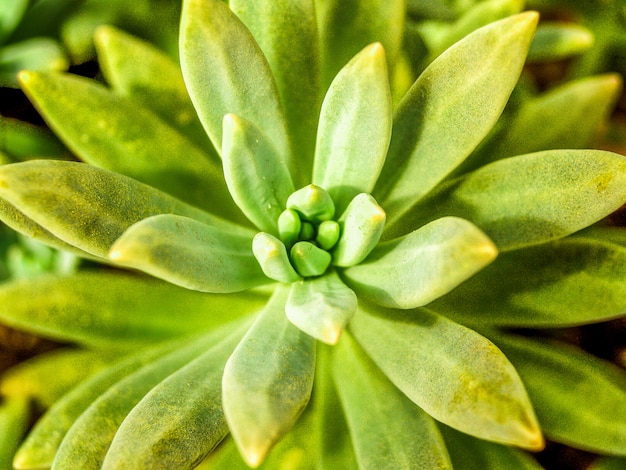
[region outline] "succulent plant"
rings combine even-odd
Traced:
[[[626,239],[622,230],[603,226],[601,221],[626,202],[626,157],[599,150],[555,150],[559,135],[536,148],[523,136],[551,134],[535,122],[545,109],[533,102],[506,121],[500,118],[521,73],[537,24],[537,13],[522,13],[482,26],[436,56],[414,82],[406,57],[405,2],[184,0],[180,36],[181,68],[156,49],[112,27],[99,28],[95,39],[100,63],[111,89],[93,80],[60,73],[21,72],[22,88],[60,139],[83,161],[35,160],[0,166],[0,216],[7,225],[39,241],[90,260],[85,267],[70,275],[49,275],[0,285],[0,318],[7,324],[79,346],[35,359],[2,377],[0,391],[6,397],[0,417],[12,421],[12,442],[18,442],[28,416],[28,399],[48,409],[27,436],[12,462],[16,468],[172,468],[260,466],[288,468],[541,468],[523,449],[541,450],[545,437],[603,454],[626,456],[626,373],[557,341],[544,341],[511,332],[510,327],[549,328],[597,322],[625,313]],[[621,84],[612,74],[585,84],[586,96],[573,104],[565,98],[539,101],[552,110],[568,106],[578,117],[592,100],[604,103],[577,128],[587,136],[603,119]],[[59,371],[51,386],[49,370]]]

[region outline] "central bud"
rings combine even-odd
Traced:
[[[311,184],[292,193],[286,201],[286,208],[280,215],[277,221],[277,237],[264,232],[257,234],[253,241],[253,252],[262,269],[267,276],[280,282],[294,282],[302,278],[316,277],[324,274],[331,265],[340,266],[351,266],[359,263],[369,254],[380,238],[386,218],[384,211],[378,205],[372,196],[363,193],[354,197],[341,216],[335,221],[335,205],[330,195],[323,189],[315,185]]]

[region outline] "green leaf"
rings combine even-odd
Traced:
[[[74,349],[59,349],[30,359],[15,366],[4,373],[0,380],[0,393],[5,396],[18,397],[25,397],[35,402],[39,407],[44,409],[49,407],[64,394],[79,382],[98,372],[115,358],[116,354],[109,352]]]
[[[6,39],[10,36],[19,23],[29,5],[29,0],[16,0],[6,1],[6,0],[2,2],[2,8],[0,8],[0,44],[4,43]]]
[[[357,309],[357,298],[354,292],[344,284],[334,270],[319,277],[302,280],[292,283],[285,309],[287,317],[295,326],[316,339],[329,344],[336,344],[344,328],[354,315]]]
[[[371,193],[384,163],[391,135],[392,115],[392,107],[385,53],[380,43],[375,43],[367,47],[354,57],[339,73],[332,82],[323,102],[320,118],[313,171],[313,184],[323,187],[332,197],[339,214],[358,193]]]
[[[50,275],[3,284],[0,288],[0,318],[4,324],[50,338],[82,344],[98,348],[128,348],[131,344],[141,345],[174,337],[209,330],[261,308],[267,299],[264,295],[253,292],[240,293],[236,296],[216,294],[209,295],[183,289],[152,278],[120,272],[79,272],[70,276],[56,276]]]
[[[70,149],[83,160],[93,165],[125,175],[164,191],[186,202],[218,212],[220,216],[234,219],[239,213],[228,194],[219,165],[183,135],[162,120],[148,109],[139,106],[137,102],[113,92],[95,81],[67,74],[24,72],[19,76],[25,92],[51,127]]]
[[[110,387],[141,368],[187,343],[190,340],[186,339],[184,344],[179,340],[144,348],[126,358],[113,362],[111,366],[81,383],[53,404],[35,424],[21,446],[15,457],[15,467],[19,469],[31,469],[50,468],[52,464],[57,451],[65,435],[74,423],[86,409]]]
[[[517,249],[558,239],[582,229],[592,224],[618,209],[626,200],[626,156],[598,150],[552,150],[503,159],[492,163],[440,187],[438,191],[415,207],[397,226],[388,229],[385,235],[394,234],[401,228],[405,229],[444,216],[452,215],[466,218],[482,229],[496,244],[501,251]]]
[[[351,58],[368,45],[377,42],[382,43],[392,68],[401,53],[406,13],[406,0],[322,0],[316,2],[316,9],[320,33],[320,49],[322,64],[323,89],[326,89],[337,73]]]
[[[504,253],[492,264],[448,294],[429,305],[433,310],[464,324],[481,324],[526,327],[542,327],[571,326],[608,320],[626,313],[626,247],[591,238],[576,236],[542,245]]]
[[[111,248],[109,258],[119,264],[140,270],[179,286],[189,289],[214,293],[226,293],[242,291],[268,283],[268,279],[263,273],[252,252],[252,236],[227,232],[187,217],[168,214],[161,214],[142,220],[127,229]]]
[[[590,470],[622,470],[626,465],[626,458],[607,457],[603,457],[595,460],[588,468]]]
[[[35,223],[50,231],[54,236],[91,254],[106,259],[111,245],[128,227],[142,219],[161,213],[183,215],[237,233],[250,233],[246,230],[188,205],[151,187],[124,176],[81,163],[37,160],[0,166],[0,196]]]
[[[441,424],[438,424],[445,440],[455,470],[515,469],[520,470],[543,470],[542,466],[530,455],[520,450],[491,442],[477,439]]]
[[[544,150],[563,148],[587,148],[591,146],[601,124],[603,124],[612,110],[621,89],[621,77],[612,74],[585,78],[569,82],[531,100],[526,101],[507,126],[504,134],[500,136],[496,147],[489,152],[499,159],[501,158]]]
[[[494,344],[473,331],[425,309],[402,311],[363,306],[350,323],[350,330],[368,354],[391,381],[414,402],[434,418],[456,429],[482,439],[534,450],[543,448],[543,438],[523,384],[513,366]]]
[[[317,349],[316,372],[312,403],[306,408],[319,417],[319,426],[321,430],[319,434],[319,447],[318,470],[346,469],[359,468],[346,421],[332,376],[333,362],[331,358],[331,347],[320,344]]]
[[[537,62],[546,61],[554,61],[566,58],[583,53],[593,46],[594,40],[593,32],[583,26],[570,22],[551,22],[545,21],[539,26],[530,48],[528,56],[529,61]]]
[[[225,179],[232,198],[248,219],[263,231],[278,235],[277,220],[285,208],[287,199],[295,189],[286,163],[263,134],[252,123],[232,114],[227,114],[224,119],[223,132],[223,146],[222,151]]]
[[[308,402],[312,389],[315,364],[315,341],[290,323],[285,316],[285,305],[288,289],[284,287],[278,287],[265,309],[258,316],[255,322],[227,362],[222,382],[224,411],[232,435],[245,461],[252,467],[257,467],[266,457],[272,446],[291,429]]]
[[[18,73],[23,70],[58,71],[66,71],[70,64],[62,47],[55,39],[47,37],[34,37],[19,42],[15,42],[5,46],[0,49],[0,86],[6,87],[19,88]]]
[[[12,464],[15,453],[28,427],[31,416],[29,402],[27,397],[16,397],[2,398],[0,401],[0,468],[5,469],[10,469],[14,468]]]
[[[209,156],[209,161],[215,165],[219,174],[219,158],[198,117],[188,94],[179,65],[163,52],[149,43],[126,33],[112,26],[101,26],[96,31],[94,39],[98,55],[99,64],[107,81],[115,91],[122,95],[130,97],[145,107],[153,111],[170,126],[177,129],[200,149],[204,150]]]
[[[292,139],[294,153],[297,157],[298,185],[303,185],[310,182],[317,126],[321,101],[321,91],[318,36],[316,16],[316,2],[312,0],[231,0],[229,4],[232,11],[238,16],[251,32],[267,59],[274,75]]]
[[[241,321],[224,327],[187,343],[177,350],[158,359],[126,377],[111,387],[89,406],[86,410],[74,423],[63,439],[54,460],[53,468],[63,468],[100,469],[110,445],[119,427],[130,412],[142,398],[161,382],[223,340],[224,336],[240,330]],[[90,436],[86,441],[85,436]]]
[[[549,439],[581,449],[604,454],[610,454],[626,457],[626,373],[622,369],[570,346],[543,338],[536,340],[509,335],[493,335],[496,342],[515,365],[531,396],[542,428]]]
[[[289,162],[291,154],[286,122],[275,81],[266,59],[249,31],[231,11],[225,3],[219,0],[184,0],[181,22],[180,45],[181,66],[187,87],[200,119],[216,149],[221,152],[222,144],[222,119],[227,114],[232,113],[250,121],[265,134],[279,153]]]
[[[377,304],[397,308],[412,308],[424,305],[447,293],[490,263],[497,255],[497,250],[493,243],[474,225],[463,219],[452,217],[446,217],[437,220],[403,237],[379,244],[361,264],[343,270],[343,277],[348,285],[355,290],[357,294]]]
[[[36,158],[45,158],[66,159],[69,157],[68,152],[65,148],[52,133],[38,126],[25,122],[0,116],[0,150],[9,155],[13,160],[20,161]]]
[[[385,209],[390,219],[396,219],[414,203],[430,191],[470,154],[496,123],[518,79],[537,21],[537,13],[527,12],[488,25],[474,32],[443,53],[421,75],[400,104],[395,114],[389,153],[374,195]]]
[[[438,469],[452,469],[444,442],[433,419],[413,403],[394,386],[364,353],[354,340],[347,333],[333,351],[333,375],[345,414],[360,468],[382,468],[405,469],[419,468]]]
[[[124,420],[115,435],[103,464],[102,469],[115,469],[122,468],[132,462],[133,468],[153,469],[157,468],[192,469],[219,444],[229,431],[222,410],[221,381],[225,363],[242,337],[236,333],[211,348],[154,387],[132,410]]]

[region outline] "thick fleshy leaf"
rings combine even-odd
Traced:
[[[295,189],[289,170],[282,158],[263,134],[252,123],[233,114],[229,114],[224,117],[222,151],[224,176],[231,195],[235,202],[242,211],[257,227],[263,231],[278,235],[277,220],[285,208],[286,200]]]
[[[219,444],[228,433],[228,427],[222,410],[221,381],[224,365],[240,340],[243,333],[230,336],[208,350],[154,387],[132,410],[124,420],[115,435],[103,464],[102,469],[119,469],[131,463],[136,468],[152,469],[157,468],[192,469]]]
[[[58,71],[66,71],[70,64],[64,50],[59,42],[49,37],[34,37],[22,41],[16,42],[6,45],[0,49],[0,86],[6,87],[19,88],[20,84],[18,74],[23,70]]]
[[[292,284],[285,309],[286,314],[290,321],[300,329],[314,338],[329,344],[336,344],[345,326],[355,314],[357,309],[357,298],[354,292],[344,284],[335,272],[331,271],[319,277],[301,280]]]
[[[527,327],[543,327],[570,326],[607,320],[622,315],[626,312],[626,247],[590,238],[575,236],[549,243],[502,254],[495,262],[448,294],[433,302],[429,308],[464,324],[477,324]]]
[[[9,37],[15,28],[16,28],[29,5],[29,0],[10,0],[12,1],[2,3],[2,8],[0,8],[0,44],[4,43],[5,39]]]
[[[588,468],[588,470],[623,470],[626,466],[626,458],[608,457],[603,457],[595,460]]]
[[[612,110],[616,99],[621,89],[621,78],[613,74],[586,78],[570,82],[524,103],[511,122],[507,124],[506,131],[499,138],[497,146],[489,151],[497,158],[501,158],[544,150],[563,148],[589,148],[599,128]]]
[[[14,456],[23,437],[28,428],[31,417],[30,405],[27,397],[4,397],[0,399],[0,468],[6,469],[10,469],[14,468],[12,464]]]
[[[592,452],[617,455],[626,457],[626,372],[614,365],[565,344],[544,339],[539,340],[500,334],[493,338],[514,364],[529,391],[544,433],[549,439]]]
[[[317,416],[321,431],[319,437],[319,447],[318,470],[347,469],[358,468],[358,464],[349,430],[332,375],[333,363],[331,356],[332,347],[321,344],[317,346],[316,371],[313,395],[314,399],[307,409],[312,411]]]
[[[487,469],[543,470],[542,466],[531,455],[518,449],[475,438],[441,424],[440,428],[448,449],[455,470],[483,470]]]
[[[69,153],[53,134],[47,130],[35,125],[25,122],[0,116],[0,150],[9,156],[14,161],[21,161],[36,158],[45,158],[66,159],[69,157]]]
[[[218,212],[220,216],[235,218],[238,212],[228,194],[219,165],[189,140],[149,110],[140,106],[135,101],[117,94],[92,80],[65,74],[23,72],[20,77],[25,92],[64,143],[85,161],[98,167],[120,173],[164,191],[186,202]]]
[[[257,310],[263,306],[266,300],[265,295],[252,292],[241,293],[236,296],[216,294],[210,295],[179,288],[167,283],[152,278],[125,273],[100,271],[96,272],[80,272],[70,276],[42,276],[32,279],[3,284],[0,288],[0,318],[4,324],[50,338],[77,343],[99,348],[127,348],[129,344],[144,344],[211,329]]]
[[[320,32],[320,50],[322,61],[322,74],[324,89],[326,89],[337,73],[351,58],[368,45],[377,42],[382,43],[392,68],[401,53],[406,13],[406,0],[324,0],[315,2]]]
[[[79,382],[96,373],[110,363],[117,356],[111,352],[95,351],[76,349],[59,349],[30,359],[15,366],[4,373],[0,380],[0,394],[5,396],[29,398],[43,409],[50,407],[53,403]]]
[[[466,218],[482,229],[496,244],[501,251],[516,249],[561,238],[589,226],[618,209],[626,202],[626,156],[598,150],[551,150],[499,160],[444,185],[431,196],[412,209],[397,225],[388,229],[383,236],[391,236],[440,217],[452,215]]]
[[[241,321],[224,327],[187,343],[177,350],[158,359],[133,373],[111,387],[89,406],[83,414],[74,423],[63,439],[53,462],[53,469],[79,468],[87,470],[101,468],[108,449],[119,427],[128,414],[143,397],[154,387],[171,375],[201,355],[228,336],[241,329]],[[89,439],[84,439],[87,434]]]
[[[237,233],[248,233],[248,231],[186,204],[153,188],[130,178],[85,164],[72,162],[34,160],[0,167],[0,197],[34,222],[49,231],[56,237],[93,255],[106,259],[111,245],[129,226],[147,217],[163,213],[183,215]]]
[[[370,360],[350,335],[346,334],[333,351],[333,375],[349,428],[358,462],[360,468],[382,468],[405,469],[415,468],[442,469],[452,469],[447,450],[434,420],[399,391]]]
[[[374,43],[357,54],[339,73],[333,81],[324,99],[321,110],[313,171],[313,183],[327,190],[333,199],[339,214],[358,193],[371,193],[384,163],[391,135],[392,107],[385,53],[380,43]]]
[[[447,293],[490,263],[497,255],[497,250],[493,243],[476,227],[466,220],[454,217],[446,217],[437,220],[403,237],[379,244],[361,264],[343,270],[343,277],[348,285],[356,291],[358,295],[378,304],[396,308],[412,308],[424,305]]]
[[[493,343],[471,330],[424,309],[409,311],[392,310],[363,306],[351,321],[350,330],[369,355],[391,381],[415,403],[436,419],[456,429],[479,438],[535,450],[543,448],[543,438],[523,384],[513,366]]]
[[[187,217],[166,214],[162,214],[142,220],[127,229],[111,248],[109,258],[117,263],[140,270],[179,286],[189,289],[214,293],[226,293],[242,291],[264,284],[268,282],[252,252],[252,237],[228,232]]]
[[[279,93],[267,60],[250,32],[230,10],[225,2],[218,0],[184,0],[180,32],[180,50],[181,66],[187,87],[199,117],[215,147],[221,152],[222,140],[222,121],[225,114],[233,113],[250,121],[266,135],[280,154],[289,162],[290,149],[286,121],[280,101]]]
[[[14,463],[17,469],[24,470],[50,468],[52,464],[57,451],[65,435],[82,413],[110,387],[141,368],[176,349],[182,347],[184,343],[177,341],[167,343],[141,349],[127,358],[113,362],[111,366],[81,383],[53,404],[36,423],[24,441],[16,455]]]
[[[315,364],[315,340],[290,323],[285,316],[285,307],[288,291],[287,287],[279,286],[265,308],[259,315],[255,322],[227,362],[223,378],[223,407],[231,433],[244,459],[250,466],[255,467],[261,464],[274,444],[291,429],[308,402],[312,389]]]
[[[252,33],[268,61],[275,78],[291,134],[294,151],[298,162],[296,170],[299,177],[295,176],[298,187],[310,182],[311,173],[321,98],[319,51],[316,11],[316,2],[312,0],[230,0],[229,4],[232,11],[239,17]]]
[[[168,124],[177,129],[211,157],[210,161],[219,166],[219,159],[197,115],[186,89],[179,65],[162,51],[145,41],[139,39],[111,26],[102,26],[97,29],[94,40],[98,53],[98,61],[106,80],[116,92],[132,98],[153,111]]]
[[[573,22],[551,22],[547,21],[539,25],[528,55],[528,59],[533,62],[540,61],[554,61],[583,53],[593,46],[594,40],[593,33],[588,29]]]
[[[394,219],[410,208],[413,203],[431,190],[470,154],[496,123],[518,79],[537,21],[537,13],[527,12],[488,25],[474,32],[443,53],[424,71],[400,104],[395,114],[393,130],[389,153],[374,195],[387,212],[389,218]]]

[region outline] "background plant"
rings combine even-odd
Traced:
[[[491,62],[480,77],[478,90],[489,90],[489,108],[497,95],[502,110],[514,85],[532,33],[532,16],[526,15],[493,26],[469,38],[427,70],[396,111],[388,163],[375,194],[395,223],[388,225],[386,239],[435,219],[445,216],[467,217],[488,233],[502,252],[492,265],[425,308],[373,316],[371,302],[383,299],[367,288],[359,288],[360,308],[344,338],[332,350],[319,345],[315,392],[308,410],[270,456],[269,466],[287,462],[315,465],[303,458],[319,445],[319,462],[349,466],[380,456],[371,442],[384,442],[394,459],[424,450],[444,465],[450,458],[457,467],[480,465],[483,458],[493,466],[532,468],[537,464],[518,451],[464,436],[442,425],[440,431],[396,387],[424,405],[423,386],[414,391],[390,365],[389,350],[436,375],[447,372],[433,354],[454,362],[459,335],[472,347],[489,344],[459,324],[470,325],[501,346],[521,374],[547,437],[603,453],[618,454],[624,450],[622,372],[555,342],[551,347],[494,329],[513,326],[554,327],[604,320],[623,313],[623,232],[601,227],[561,239],[610,213],[623,202],[623,158],[599,152],[548,152],[484,165],[494,158],[514,155],[527,140],[513,137],[530,133],[543,113],[532,106],[525,121],[516,110],[468,159],[467,163],[445,178],[495,124],[499,110],[480,108],[477,96],[453,85],[476,73],[466,53]],[[106,262],[114,239],[118,249],[135,236],[131,264],[177,284],[215,291],[215,277],[199,276],[197,246],[174,229],[171,238],[144,230],[169,219],[159,215],[141,222],[148,215],[173,212],[216,224],[218,219],[119,175],[124,174],[197,205],[246,222],[227,196],[219,167],[223,110],[214,108],[214,99],[243,117],[230,145],[259,159],[255,140],[268,141],[261,154],[279,164],[290,154],[280,143],[290,134],[299,152],[294,178],[304,185],[313,163],[316,124],[323,93],[339,70],[347,85],[331,87],[342,105],[355,103],[356,111],[372,110],[377,127],[387,119],[384,94],[372,95],[385,84],[380,48],[371,49],[358,64],[339,69],[372,40],[384,40],[398,104],[411,70],[401,67],[403,7],[361,2],[362,18],[383,17],[388,23],[354,22],[352,29],[344,50],[323,42],[344,27],[345,5],[318,3],[318,21],[292,6],[297,22],[244,2],[230,5],[246,23],[265,52],[277,84],[268,96],[258,92],[271,76],[250,36],[219,2],[189,2],[182,45],[187,84],[202,122],[215,143],[210,143],[195,116],[176,66],[155,50],[110,28],[98,34],[103,69],[114,91],[68,76],[27,74],[26,89],[57,134],[89,165],[37,161],[4,168],[4,220],[46,243]],[[194,423],[205,432],[207,424],[196,421],[211,389],[218,404],[220,369],[244,332],[211,348],[228,331],[242,327],[231,316],[259,310],[267,297],[265,289],[236,295],[200,294],[142,276],[101,268],[64,277],[47,277],[5,286],[3,319],[11,324],[89,348],[42,358],[4,378],[5,415],[24,423],[26,398],[35,397],[43,407],[57,402],[21,450],[20,465],[50,464],[64,433],[80,411],[87,410],[65,437],[55,465],[98,466],[116,430],[119,436],[107,459],[125,457],[124,441],[136,457],[139,434],[144,442],[159,442],[142,455],[149,463],[174,435]],[[577,124],[585,135],[603,119],[619,87],[619,79],[609,75],[584,84],[592,92],[573,107],[581,114],[591,100],[606,102],[590,120]],[[186,390],[171,417],[186,422],[163,420],[171,429],[149,427],[153,435],[146,439],[144,418],[162,415],[163,400],[170,403],[192,376],[194,384],[206,379],[207,389]],[[102,349],[119,356],[130,344],[141,344],[144,351],[109,368],[58,401],[59,396],[86,375],[103,367]],[[233,467],[239,460],[233,441],[226,441],[206,463]],[[206,70],[239,70],[241,64],[230,56],[230,33],[243,44],[238,52],[247,54],[246,73],[206,75]],[[372,134],[360,118],[342,122],[354,132],[338,132],[336,139],[354,137],[351,147]],[[146,343],[219,328],[197,342],[167,343],[150,349]],[[493,88],[494,69],[500,73],[503,57],[517,62],[499,94]],[[413,135],[405,116],[420,117],[425,126],[416,142],[399,144],[398,135]],[[241,271],[228,248],[229,271],[222,268],[230,287],[257,268]],[[416,195],[406,182],[426,164],[419,189],[424,197],[404,216]],[[452,162],[438,174],[418,155],[447,155]],[[418,156],[406,161],[408,176],[395,175],[394,163],[409,149]],[[337,124],[323,107],[320,135],[332,136]],[[401,436],[415,426],[428,444],[418,448]],[[376,389],[392,409],[362,409],[378,402],[362,392]],[[274,347],[275,326],[270,321],[269,332],[256,333],[262,347]],[[59,369],[67,364],[56,388],[43,384],[50,368]],[[235,191],[236,202],[250,218],[260,209]],[[181,440],[173,439],[171,458],[191,457]],[[176,250],[149,256],[165,240],[181,241]],[[568,384],[595,389],[602,383],[604,403]],[[449,276],[437,276],[430,288],[450,290]],[[478,425],[480,413],[471,422],[474,433],[491,432],[489,422]],[[361,351],[353,336],[393,381],[395,388]],[[544,379],[554,363],[564,370],[553,383]],[[453,233],[476,233],[470,224],[455,222]],[[380,419],[374,429],[366,423],[376,411],[397,420]],[[316,27],[321,30],[320,55],[307,53],[315,43]],[[368,99],[367,106],[347,92],[353,84]],[[473,366],[465,355],[457,363],[462,375]],[[423,107],[422,93],[430,81],[436,85]],[[438,115],[455,96],[464,104]],[[147,68],[136,70],[133,54],[149,62]],[[269,424],[284,429],[290,424],[274,415]],[[300,45],[301,54],[286,54],[279,48]],[[283,99],[286,119],[277,110],[276,93]],[[271,321],[293,332],[281,314]],[[590,418],[579,413],[592,406],[597,412]],[[342,371],[358,368],[364,373],[353,377]],[[255,378],[268,379],[254,362]],[[377,287],[393,288],[387,280],[377,279]],[[510,204],[502,204],[504,192],[514,195]],[[217,443],[226,428],[211,431]],[[213,8],[210,19],[201,12],[207,4]],[[490,180],[494,196],[482,195]],[[292,336],[310,346],[310,340],[298,333]],[[519,191],[532,183],[521,204]],[[510,217],[506,224],[499,224],[497,213]],[[85,453],[85,435],[95,444]],[[373,141],[386,150],[384,135]],[[84,221],[89,220],[101,227],[94,232]],[[487,47],[485,36],[500,41]],[[562,188],[558,196],[544,188]],[[222,197],[218,205],[206,195]],[[489,246],[480,235],[477,246]],[[285,42],[283,34],[300,38]],[[302,61],[296,68],[286,60]],[[282,371],[297,367],[290,361]],[[565,110],[565,99],[555,100]],[[515,383],[515,372],[505,373]]]

